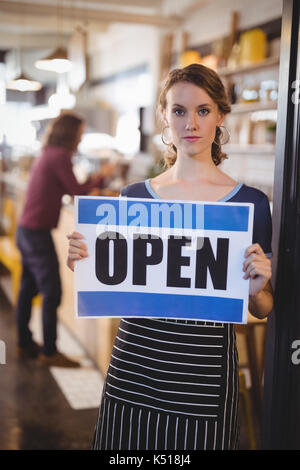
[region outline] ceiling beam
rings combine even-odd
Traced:
[[[173,28],[179,25],[181,21],[181,19],[177,17],[167,17],[160,15],[150,15],[130,13],[97,9],[88,9],[76,8],[73,2],[73,8],[63,7],[59,9],[60,18],[64,20],[71,20],[73,21],[81,19],[81,21],[89,22],[89,21],[105,23],[109,22],[132,23],[156,26],[161,27],[168,27]],[[28,17],[57,17],[58,10],[56,5],[45,5],[34,3],[26,3],[4,0],[0,0],[0,13],[10,13],[21,14]]]
[[[58,31],[57,24],[57,19],[53,16],[49,17],[45,16],[30,16],[30,18],[21,13],[17,14],[11,13],[2,13],[0,5],[0,33],[15,34],[15,35],[24,37],[39,34],[52,35],[56,36]],[[88,24],[89,32],[106,32],[109,23],[102,23],[99,21],[90,20]],[[70,35],[74,32],[74,28],[80,24],[79,21],[64,19],[63,24],[63,33],[66,35]]]
[[[1,49],[16,49],[25,50],[27,49],[31,50],[38,49],[53,49],[57,47],[57,38],[52,34],[38,34],[26,35],[10,34],[4,33],[0,31],[0,39]],[[63,43],[67,47],[69,35],[68,37],[64,38]]]
[[[157,8],[161,6],[163,2],[162,0],[88,0],[90,4],[91,3],[106,5],[117,5],[129,7],[150,8]],[[73,3],[78,2],[76,3],[80,3],[80,0],[73,0]]]

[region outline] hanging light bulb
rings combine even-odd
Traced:
[[[6,84],[6,89],[23,92],[30,91],[38,91],[42,88],[42,84],[38,81],[32,79],[27,76],[23,71],[22,48],[21,43],[22,45],[21,36],[20,34],[18,37],[18,45],[16,51],[16,57],[18,68],[19,73],[15,79],[9,80]]]
[[[55,51],[48,56],[43,59],[37,60],[34,65],[39,69],[59,73],[64,73],[70,71],[72,67],[72,63],[68,58],[66,49],[62,48],[63,47],[58,47]]]
[[[23,72],[23,68],[22,51],[19,45],[16,51],[17,66],[18,70],[18,75],[13,79],[9,80],[6,84],[6,89],[23,92],[30,91],[37,91],[42,88],[42,84],[38,81],[34,80],[29,77]]]
[[[28,77],[23,73],[22,73],[14,79],[9,81],[6,85],[6,89],[24,92],[29,91],[37,91],[41,89],[42,87],[41,83],[33,80]]]
[[[62,46],[62,23],[62,13],[60,13],[60,1],[61,1],[61,5],[63,0],[58,0],[57,1],[57,48],[51,54],[46,57],[35,62],[35,66],[39,69],[54,72],[59,74],[71,71],[72,66],[72,62],[68,58],[67,50]]]

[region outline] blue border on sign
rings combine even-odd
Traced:
[[[224,322],[225,317],[227,322],[242,322],[243,318],[243,299],[217,297],[173,294],[145,293],[136,292],[78,291],[78,316],[83,317],[99,317],[103,316],[116,317],[144,317],[173,318],[194,319]]]
[[[195,204],[190,202],[186,202],[149,201],[140,199],[130,200],[128,198],[120,199],[119,198],[111,199],[104,198],[101,200],[93,198],[80,198],[78,201],[78,223],[81,224],[128,226],[138,226],[158,228],[172,228],[193,229],[225,231],[248,231],[249,217],[249,206],[241,206],[225,204]],[[163,217],[162,213],[164,209],[169,210],[171,215],[170,217]],[[182,216],[178,217],[175,209],[172,213],[173,208],[177,208]],[[160,212],[160,216],[156,215]]]

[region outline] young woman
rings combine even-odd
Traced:
[[[196,449],[236,449],[238,445],[238,359],[233,324],[163,318],[163,311],[162,318],[127,318],[121,320],[104,386],[101,404],[93,442],[93,449],[191,450]],[[271,219],[268,199],[262,191],[237,182],[222,172],[218,167],[225,156],[220,148],[221,126],[230,108],[222,82],[215,72],[201,65],[194,65],[174,70],[170,73],[160,97],[160,107],[165,128],[169,129],[169,153],[166,158],[168,169],[153,179],[129,185],[122,190],[121,196],[185,200],[251,202],[255,204],[253,243],[247,248],[243,265],[244,279],[250,279],[250,313],[259,318],[264,318],[272,310],[273,302],[272,290],[270,285],[271,265],[268,257],[271,253]],[[72,270],[75,261],[88,255],[81,234],[76,233],[70,234],[68,265]]]
[[[72,170],[72,156],[76,151],[84,130],[85,124],[82,118],[73,113],[69,112],[60,115],[51,122],[45,136],[45,142],[41,154],[33,167],[28,185],[24,207],[17,227],[17,244],[22,256],[22,276],[16,312],[18,339],[18,352],[19,358],[36,358],[45,365],[63,367],[77,367],[81,364],[70,359],[58,351],[56,347],[57,309],[61,299],[61,285],[57,255],[50,231],[57,226],[61,207],[61,202],[63,194],[86,194],[94,188],[102,185],[103,180],[102,176],[96,175],[84,184],[79,184]],[[29,325],[31,315],[32,299],[39,291],[42,295],[43,344],[41,347],[33,340]]]

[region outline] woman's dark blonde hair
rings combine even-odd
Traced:
[[[66,148],[72,152],[76,151],[79,141],[79,130],[81,126],[84,122],[83,118],[74,113],[68,112],[63,112],[55,119],[51,122],[47,129],[44,140],[44,146],[58,146]]]
[[[159,98],[159,110],[162,116],[162,111],[166,110],[167,104],[167,100],[166,96],[171,87],[177,83],[182,82],[187,82],[192,83],[201,88],[205,91],[218,106],[221,113],[226,114],[232,110],[223,84],[217,73],[213,70],[201,64],[192,64],[188,66],[180,69],[175,69],[170,72],[167,78]],[[221,144],[222,130],[217,126],[214,140],[212,146],[212,158],[216,166],[218,165],[228,156],[222,151]],[[174,144],[167,144],[168,149],[164,157],[165,165],[168,168],[174,165],[177,158],[177,150]]]

